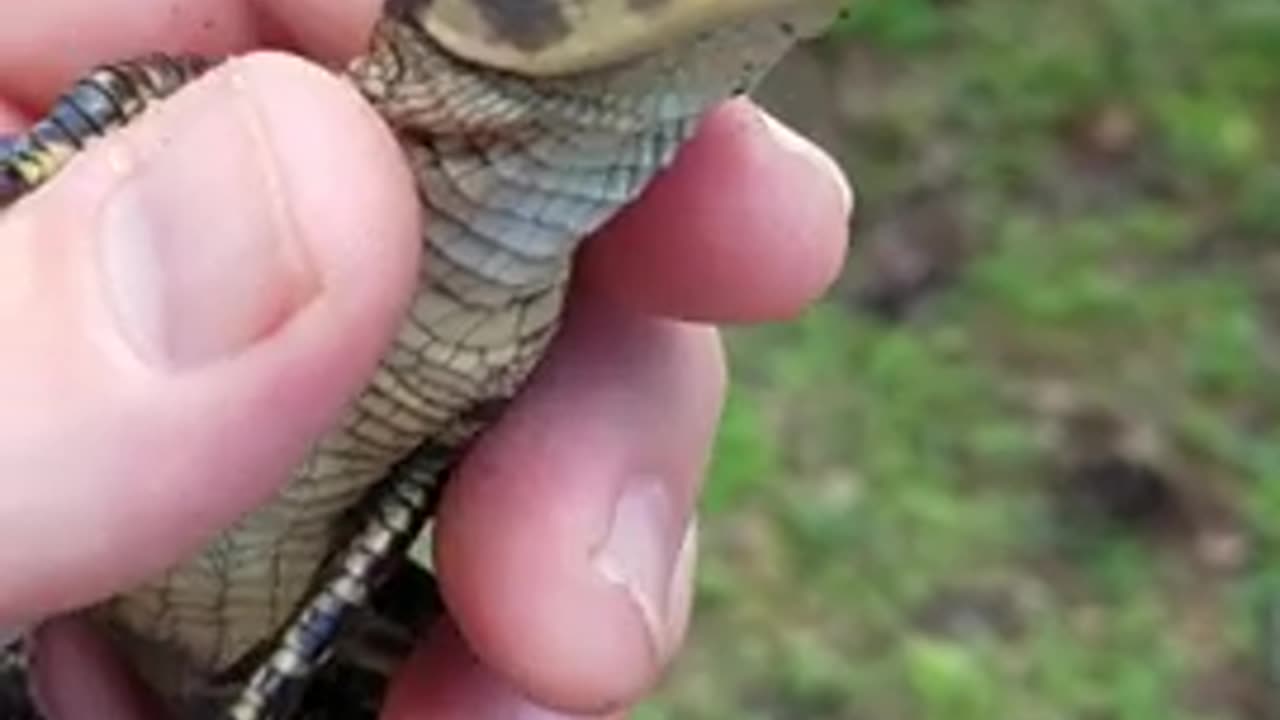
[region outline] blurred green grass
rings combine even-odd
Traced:
[[[860,213],[848,272],[828,298],[794,322],[731,332],[733,386],[704,504],[704,548],[692,642],[658,698],[635,714],[641,720],[676,718],[1238,720],[1279,712],[1259,655],[1259,607],[1280,592],[1280,194],[1280,8],[1276,0],[867,0],[803,58],[814,90],[777,102],[778,110],[821,137],[857,181]]]

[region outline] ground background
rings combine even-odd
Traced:
[[[704,508],[704,555],[692,643],[660,698],[639,711],[637,719],[1114,720],[1237,720],[1280,717],[1280,686],[1262,648],[1267,616],[1280,618],[1280,53],[1280,1],[1260,0],[862,0],[831,37],[791,59],[765,93],[771,105],[819,139],[850,170],[859,192],[856,244],[846,275],[824,303],[793,323],[732,333],[734,387]]]

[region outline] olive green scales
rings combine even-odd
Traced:
[[[338,425],[322,437],[276,498],[241,518],[194,557],[94,610],[128,657],[181,717],[252,719],[291,717],[306,681],[329,659],[337,636],[399,561],[429,515],[436,491],[461,452],[517,391],[555,334],[574,252],[581,241],[634,198],[673,157],[705,111],[727,97],[746,92],[796,41],[825,27],[838,11],[838,0],[388,0],[365,53],[343,70],[399,138],[424,208],[424,263],[411,309],[375,375]],[[100,67],[78,83],[29,132],[0,144],[0,208],[48,180],[91,139],[126,123],[215,64],[202,58],[153,56]]]

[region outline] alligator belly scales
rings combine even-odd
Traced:
[[[402,566],[406,550],[431,512],[435,496],[457,457],[522,385],[555,334],[577,244],[635,197],[676,152],[709,106],[748,89],[800,37],[819,30],[834,16],[836,0],[545,0],[525,3],[490,0],[388,0],[366,52],[342,71],[395,131],[415,177],[424,212],[424,261],[412,308],[374,376],[338,425],[322,437],[279,495],[217,536],[203,551],[140,587],[132,588],[93,611],[132,663],[180,717],[255,720],[314,715],[301,700],[311,677],[342,662],[343,637]],[[25,134],[0,141],[0,210],[46,181],[94,139],[118,129],[213,66],[217,61],[157,55],[103,66],[77,83]]]

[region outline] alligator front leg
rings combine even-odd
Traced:
[[[272,720],[291,717],[315,671],[327,660],[335,641],[355,611],[367,608],[372,591],[393,572],[433,510],[447,462],[446,455],[433,453],[430,446],[425,446],[394,469],[389,478],[377,488],[371,502],[357,515],[360,528],[332,559],[316,590],[310,594],[278,639],[269,657],[259,665],[226,712],[227,720]]]
[[[11,203],[53,177],[77,153],[88,143],[130,122],[157,101],[172,94],[211,67],[214,61],[198,56],[156,54],[98,67],[77,82],[57,100],[49,112],[26,132],[0,141],[0,208]]]

